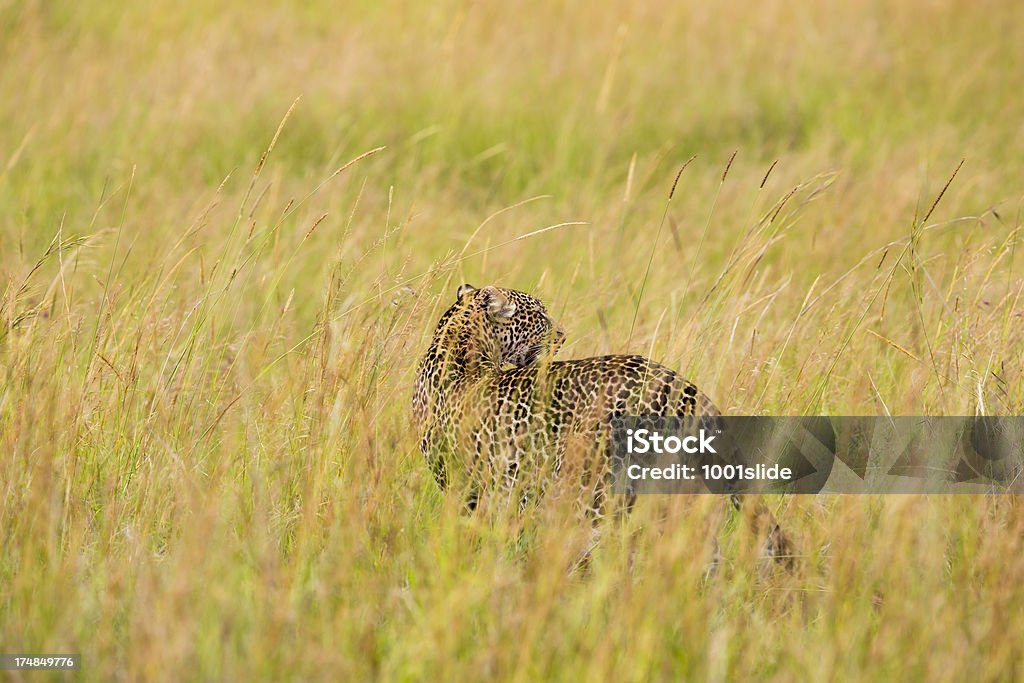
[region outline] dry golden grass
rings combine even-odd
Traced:
[[[795,574],[759,573],[751,524],[729,523],[719,575],[703,578],[722,510],[715,498],[644,500],[630,519],[607,530],[584,575],[565,572],[589,537],[564,501],[552,500],[516,519],[496,509],[465,517],[457,500],[438,492],[418,453],[408,409],[414,365],[438,316],[463,281],[527,289],[549,303],[569,334],[563,356],[640,352],[685,371],[728,412],[740,414],[1020,414],[1024,404],[1024,312],[1020,256],[1024,129],[1024,7],[1014,3],[914,0],[876,3],[633,3],[615,10],[584,3],[308,3],[293,9],[253,3],[0,2],[0,569],[0,651],[81,651],[83,680],[138,680],[827,679],[1009,680],[1023,676],[1024,516],[1014,497],[787,498],[769,501],[803,554]]]

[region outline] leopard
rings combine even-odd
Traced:
[[[608,507],[612,478],[611,424],[617,417],[635,415],[715,420],[723,413],[696,385],[671,368],[640,355],[618,354],[566,360],[553,359],[565,342],[566,332],[551,316],[543,301],[525,292],[491,285],[478,288],[466,283],[456,290],[456,300],[440,317],[426,351],[417,366],[412,405],[414,421],[419,430],[420,450],[441,490],[449,488],[459,474],[469,510],[476,509],[482,490],[512,491],[521,480],[539,481],[541,491],[561,474],[568,444],[574,441],[592,445],[581,483],[580,507],[595,525]],[[788,540],[769,511],[769,528],[763,554],[785,564],[792,555]],[[618,509],[627,513],[635,502],[635,494],[624,494]],[[733,494],[728,501],[738,510],[741,498]]]

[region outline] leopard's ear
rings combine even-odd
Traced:
[[[492,286],[488,286],[479,290],[485,293],[486,308],[488,317],[494,322],[501,324],[508,324],[516,310],[516,304],[510,300],[507,296],[496,287]]]
[[[473,285],[469,284],[462,284],[457,290],[457,300],[461,301],[465,295],[476,291],[476,289]]]

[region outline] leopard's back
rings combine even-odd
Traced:
[[[587,431],[615,417],[626,415],[661,416],[718,416],[720,412],[711,400],[692,383],[670,368],[641,356],[631,355],[610,355],[573,360],[557,361],[544,365],[512,369],[487,378],[470,400],[469,412],[482,408],[520,424],[529,420],[536,427],[569,431]]]

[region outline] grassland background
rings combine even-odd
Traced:
[[[789,498],[769,501],[797,543],[802,561],[794,574],[758,575],[752,525],[734,524],[723,538],[724,567],[709,583],[701,579],[720,517],[720,500],[646,501],[624,526],[609,529],[587,576],[566,572],[586,534],[557,499],[516,519],[493,510],[469,517],[436,489],[418,454],[408,408],[414,364],[437,317],[462,281],[527,289],[549,303],[570,334],[562,357],[639,351],[686,371],[727,411],[740,414],[1019,414],[1024,405],[1020,235],[1024,168],[1024,4],[985,1],[629,3],[308,2],[298,4],[158,2],[0,2],[0,651],[81,651],[83,680],[418,679],[862,678],[1007,679],[1024,675],[1020,645],[1024,640],[1024,513],[1012,497]],[[929,217],[931,207],[962,159],[967,160]],[[671,199],[667,196],[679,167],[694,154]],[[515,237],[568,221],[584,221],[520,239]]]

